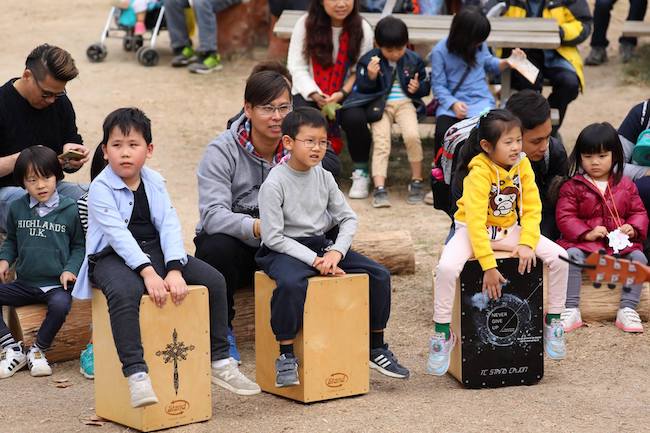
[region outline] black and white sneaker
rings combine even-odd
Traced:
[[[26,365],[27,361],[27,357],[23,350],[22,342],[18,342],[7,347],[3,350],[0,359],[0,379],[8,378],[12,376]]]
[[[410,374],[408,369],[399,364],[394,354],[388,349],[388,345],[384,343],[384,346],[379,348],[371,349],[370,356],[370,368],[374,369],[383,374],[390,377],[403,379],[408,378]]]

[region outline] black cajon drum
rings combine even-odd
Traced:
[[[531,273],[520,275],[517,269],[519,260],[515,258],[497,259],[498,269],[509,282],[502,289],[502,297],[497,300],[491,300],[482,293],[482,283],[483,273],[479,262],[475,260],[468,261],[463,270],[457,283],[456,293],[452,316],[451,329],[459,339],[451,355],[449,373],[468,388],[496,387],[515,385],[530,385],[539,381],[543,375],[543,263],[538,258],[537,265]]]

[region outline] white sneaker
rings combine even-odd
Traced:
[[[31,376],[36,377],[47,376],[52,375],[52,371],[46,358],[44,353],[37,346],[32,346],[27,354],[27,361]]]
[[[237,361],[231,357],[226,365],[219,367],[212,366],[212,383],[220,386],[236,394],[248,396],[257,394],[261,392],[259,385],[249,379],[240,372]]]
[[[550,358],[556,360],[564,359],[566,355],[566,346],[564,329],[560,320],[552,319],[550,325],[544,324],[544,345],[545,351]]]
[[[3,350],[0,356],[0,379],[7,378],[12,376],[26,365],[27,361],[27,358],[23,351],[22,342],[18,342],[7,347]]]
[[[615,325],[620,329],[626,332],[639,333],[643,333],[643,328],[641,320],[638,313],[633,308],[626,307],[618,310]]]
[[[578,328],[583,326],[580,310],[577,308],[567,308],[561,313],[560,317],[564,330],[567,333],[572,331]]]
[[[158,399],[153,389],[150,378],[146,372],[133,373],[128,378],[128,383],[130,392],[131,404],[133,408],[148,406],[158,403]]]
[[[368,175],[362,169],[357,169],[352,172],[351,178],[353,182],[348,194],[349,198],[354,199],[363,199],[369,197],[369,192],[370,180]]]

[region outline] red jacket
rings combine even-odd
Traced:
[[[618,184],[614,185],[610,176],[608,189],[605,193],[604,198],[596,186],[580,174],[576,174],[561,187],[556,208],[556,222],[562,237],[556,242],[566,249],[574,247],[589,253],[605,248],[608,254],[612,254],[613,250],[609,248],[607,238],[594,241],[585,241],[584,236],[596,226],[601,225],[612,231],[617,228],[615,220],[605,204],[605,200],[615,215],[612,196],[622,224],[629,224],[635,229],[635,237],[629,240],[634,244],[619,253],[627,254],[635,250],[643,251],[642,243],[647,235],[649,219],[645,208],[641,200],[636,185],[625,175]]]

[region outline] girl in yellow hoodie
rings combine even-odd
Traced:
[[[568,276],[568,263],[561,260],[560,256],[567,257],[566,250],[539,234],[542,207],[530,162],[522,151],[522,134],[520,120],[507,110],[496,109],[481,115],[479,122],[470,135],[465,145],[470,146],[468,155],[469,165],[460,161],[457,176],[466,175],[463,182],[463,196],[457,201],[458,209],[455,215],[455,234],[443,249],[435,274],[435,288],[434,311],[435,332],[430,342],[430,351],[427,367],[428,372],[435,375],[444,375],[449,367],[449,358],[457,337],[449,329],[457,279],[467,261],[473,256],[479,261],[484,272],[483,281],[483,291],[492,299],[500,298],[502,285],[506,281],[497,268],[494,250],[512,251],[512,257],[519,257],[519,273],[529,272],[535,266],[537,255],[549,266],[549,306],[545,321],[544,338],[545,351],[552,359],[562,359],[565,355],[565,343],[560,314],[564,309]]]

